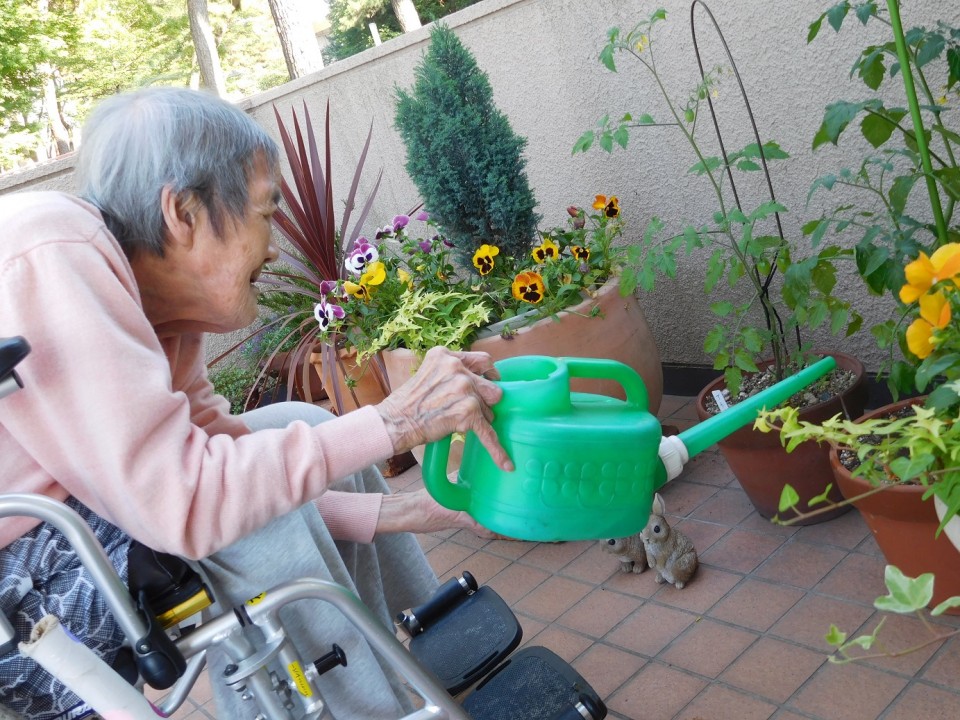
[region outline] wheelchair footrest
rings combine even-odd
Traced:
[[[485,586],[464,597],[449,610],[421,632],[413,636],[410,642],[410,651],[418,660],[435,674],[451,695],[456,695],[487,674],[519,645],[522,635],[522,630],[515,616],[500,596],[490,588]]]
[[[528,647],[516,653],[473,691],[463,702],[463,706],[473,720],[599,720],[607,716],[607,709],[598,695],[572,667],[550,650],[542,647]]]

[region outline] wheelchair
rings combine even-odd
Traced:
[[[48,615],[36,627],[28,642],[16,635],[7,618],[0,614],[0,649],[4,653],[15,647],[34,659],[96,711],[105,717],[122,711],[129,720],[151,720],[172,715],[180,707],[205,668],[207,649],[220,647],[230,659],[221,676],[210,681],[224,683],[256,707],[258,720],[319,720],[332,716],[318,689],[317,678],[350,663],[337,645],[317,660],[301,658],[279,618],[279,610],[291,602],[309,600],[330,603],[345,616],[406,683],[417,708],[402,717],[406,720],[602,720],[608,712],[600,697],[572,667],[545,647],[526,647],[516,652],[523,636],[519,621],[500,596],[466,572],[445,582],[425,604],[398,612],[394,634],[351,592],[338,584],[313,578],[298,578],[261,592],[246,603],[197,624],[184,624],[213,602],[198,575],[177,560],[157,574],[171,580],[165,588],[149,580],[133,591],[119,577],[99,542],[79,514],[62,503],[41,495],[0,494],[0,518],[25,514],[57,527],[71,544],[127,639],[119,662],[109,666],[61,628],[58,619]],[[29,345],[24,338],[0,338],[0,399],[24,386],[14,367],[29,354]],[[141,692],[144,685],[170,691],[156,707]],[[249,625],[261,629],[263,641],[254,645],[243,629]],[[131,567],[130,574],[151,578],[151,570]],[[0,707],[0,720],[17,717]]]

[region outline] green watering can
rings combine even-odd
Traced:
[[[633,369],[622,363],[606,359],[535,356],[520,356],[497,361],[503,397],[494,408],[493,428],[517,468],[511,473],[498,468],[473,432],[467,434],[456,482],[449,481],[446,474],[450,437],[426,446],[422,473],[427,491],[445,508],[467,512],[484,527],[510,538],[535,541],[566,541],[622,537],[638,533],[646,524],[656,490],[678,475],[689,459],[755,419],[761,409],[775,407],[837,366],[829,356],[771,387],[676,436],[662,437],[660,422],[648,411],[648,397],[643,381]],[[624,388],[626,401],[601,395],[571,392],[569,382],[572,377],[614,380]]]

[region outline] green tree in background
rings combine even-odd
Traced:
[[[494,106],[490,82],[472,55],[448,27],[438,26],[432,31],[429,48],[415,72],[416,81],[410,93],[398,88],[395,124],[406,146],[407,156],[406,169],[417,186],[426,209],[456,247],[461,260],[469,262],[475,250],[482,244],[492,244],[518,258],[527,252],[536,236],[536,228],[540,218],[534,211],[536,202],[527,179],[522,152],[527,140],[514,133],[506,116]]]
[[[391,0],[331,0],[329,20],[331,25],[330,42],[324,53],[326,63],[349,57],[375,45],[369,28],[369,23],[376,23],[381,40],[385,41],[398,36],[403,32],[392,6]],[[414,0],[414,4],[423,24],[431,22],[476,3],[480,0]]]
[[[197,67],[184,0],[0,0],[0,103],[4,112],[0,118],[0,172],[12,170],[32,161],[49,159],[75,147],[76,133],[91,107],[101,98],[120,91],[151,84],[197,85]],[[245,0],[237,10],[230,0],[209,0],[209,17],[225,76],[228,96],[236,99],[272,87],[289,79],[267,0]]]

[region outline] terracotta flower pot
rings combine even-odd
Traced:
[[[940,523],[933,500],[921,500],[926,488],[918,485],[895,485],[854,502],[874,536],[888,564],[894,565],[911,578],[930,571],[935,574],[934,593],[930,608],[951,596],[960,595],[960,553],[944,532],[936,538],[936,531]],[[852,475],[842,463],[837,449],[831,447],[829,458],[836,481],[845,499],[855,499],[874,488],[869,481]],[[914,398],[884,406],[863,415],[858,421],[889,415],[909,404],[919,402]],[[960,609],[953,609],[950,614],[960,613]]]
[[[806,509],[809,500],[823,493],[833,479],[830,463],[830,447],[805,442],[789,453],[782,447],[778,432],[762,433],[747,425],[718,443],[721,453],[753,505],[762,517],[771,518],[778,513],[780,495],[785,484],[790,484],[800,496],[799,509]],[[800,419],[812,422],[821,422],[845,411],[850,418],[856,417],[862,413],[866,402],[866,387],[863,380],[865,369],[859,360],[843,353],[831,352],[839,367],[854,372],[857,378],[853,386],[842,395],[801,410]],[[711,417],[704,402],[714,391],[726,386],[722,377],[708,384],[697,397],[697,413],[701,421]],[[834,518],[848,511],[850,507],[844,506],[833,511],[810,517],[799,524],[814,524]],[[836,503],[843,499],[835,484],[828,498]]]
[[[311,353],[310,360],[322,380],[328,396],[337,406],[337,392],[339,392],[340,407],[336,411],[349,412],[362,406],[380,403],[386,396],[386,391],[370,360],[360,365],[356,364],[356,350],[347,351],[340,349],[336,371],[332,373],[323,361],[323,354],[319,351]],[[348,384],[346,378],[351,378],[352,388]]]
[[[544,318],[531,325],[520,328],[508,338],[496,334],[476,340],[469,349],[487,352],[496,360],[523,355],[539,355],[599,358],[615,360],[629,365],[642,377],[648,393],[649,411],[654,415],[659,409],[663,392],[662,368],[659,353],[641,306],[635,296],[621,297],[617,280],[612,280],[601,287],[596,296],[558,314],[556,318]],[[622,389],[617,383],[607,380],[574,379],[571,383],[571,390],[610,396],[625,399]]]

